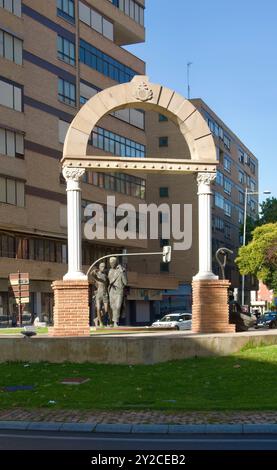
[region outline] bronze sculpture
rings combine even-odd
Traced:
[[[127,276],[124,268],[118,263],[118,258],[114,257],[109,258],[110,268],[108,275],[109,283],[108,289],[109,293],[109,302],[112,313],[112,319],[114,327],[118,327],[118,324],[123,304],[124,296],[124,288],[127,284]]]
[[[106,267],[105,263],[99,263],[99,269],[92,271],[92,277],[94,278],[97,289],[95,296],[95,301],[96,311],[97,315],[95,319],[96,326],[103,327],[102,315],[101,315],[103,306],[104,308],[104,312],[107,316],[109,312],[109,308],[108,279],[107,275],[105,272]]]

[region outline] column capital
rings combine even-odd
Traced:
[[[198,186],[199,186],[202,184],[206,185],[210,185],[216,178],[216,173],[214,172],[198,172],[196,176],[196,178]]]
[[[69,167],[67,166],[63,168],[62,172],[64,177],[67,182],[79,182],[84,174],[86,170],[82,168]]]

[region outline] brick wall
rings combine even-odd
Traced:
[[[215,280],[209,281],[203,280],[201,281],[193,281],[192,285],[193,291],[192,323],[192,331],[195,333],[218,333],[235,332],[235,325],[230,325],[229,322],[228,287],[230,286],[230,282],[226,280]]]
[[[54,292],[54,327],[49,330],[49,336],[90,336],[89,315],[89,285],[87,281],[55,281],[52,285]]]

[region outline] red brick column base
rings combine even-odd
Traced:
[[[235,325],[229,324],[228,288],[231,283],[227,280],[196,280],[192,282],[193,297],[192,318],[192,331],[195,333],[220,333],[235,332]]]
[[[51,284],[54,291],[54,327],[49,328],[49,336],[90,336],[89,315],[89,285],[87,281],[69,281],[56,281]]]

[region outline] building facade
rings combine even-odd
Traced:
[[[61,174],[60,160],[65,136],[69,124],[82,105],[98,91],[116,84],[130,81],[134,76],[145,72],[145,63],[127,51],[123,46],[145,41],[144,16],[144,0],[26,0],[0,0],[0,258],[0,316],[12,318],[17,310],[14,297],[9,290],[8,275],[19,270],[30,274],[30,303],[24,306],[25,317],[37,316],[50,322],[53,309],[52,281],[63,277],[66,271],[67,255],[66,231],[67,225],[65,183]],[[145,115],[141,110],[126,110],[116,112],[102,119],[92,133],[88,148],[91,154],[142,157],[146,155]],[[117,205],[128,201],[136,207],[145,199],[146,179],[130,174],[106,174],[87,172],[83,182],[83,208],[89,203],[105,203],[107,195],[113,195]],[[135,270],[129,269],[129,305],[128,318],[132,323],[148,322],[155,313],[155,301],[160,298],[159,291],[169,283],[173,289],[177,282],[170,275],[166,284],[163,278],[160,283],[156,276],[139,276],[134,263]],[[83,261],[86,269],[96,259],[109,253],[121,253],[125,250],[141,250],[146,248],[147,242],[134,240],[123,242],[119,240],[97,242],[83,241]]]
[[[241,278],[234,260],[242,243],[242,229],[244,218],[244,207],[246,187],[248,192],[247,203],[247,215],[256,220],[258,213],[258,194],[253,195],[249,193],[258,193],[258,160],[253,154],[202,99],[191,99],[192,103],[201,113],[207,122],[213,135],[217,151],[218,167],[217,176],[213,186],[212,229],[213,272],[218,275],[222,275],[215,257],[216,251],[223,246],[231,250],[235,253],[229,258],[226,267],[226,278],[230,280],[233,288],[239,291],[241,287]],[[161,176],[149,176],[147,187],[147,200],[150,202],[154,200],[159,204],[192,204],[192,245],[190,250],[173,252],[171,264],[164,264],[157,261],[151,264],[152,269],[157,273],[164,274],[174,273],[178,278],[180,288],[176,291],[164,293],[164,300],[163,307],[166,311],[178,308],[187,309],[189,300],[191,279],[197,273],[198,259],[198,244],[197,223],[198,219],[197,196],[197,184],[192,176],[170,176],[165,174]],[[147,138],[147,155],[161,157],[190,158],[189,152],[177,127],[164,116],[152,112],[146,114]],[[255,279],[247,275],[246,280],[246,303],[250,303],[250,293],[257,288]],[[162,246],[172,242],[172,240],[164,239],[161,226],[159,242],[151,241],[151,249],[155,250],[158,246]]]

